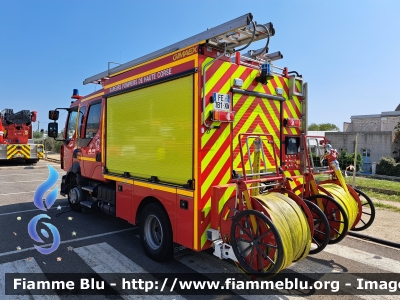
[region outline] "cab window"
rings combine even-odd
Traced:
[[[83,135],[82,130],[84,117],[86,109],[86,107],[80,107],[79,113],[78,128],[78,136],[82,138],[83,138]]]
[[[70,139],[74,137],[76,128],[76,126],[77,114],[78,114],[77,109],[75,110],[70,111],[68,118],[67,130],[66,135],[66,139]]]
[[[100,124],[101,103],[97,103],[90,106],[86,122],[85,133],[85,138],[93,138],[96,134],[99,128]]]

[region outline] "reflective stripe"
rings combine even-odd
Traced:
[[[30,152],[30,145],[8,145],[7,148],[7,159],[11,159],[20,157],[21,158],[28,159],[31,157]]]
[[[87,161],[96,162],[96,159],[95,158],[87,157],[78,156],[77,158],[78,160]]]
[[[132,179],[127,179],[120,177],[108,175],[104,175],[104,178],[118,182],[126,183],[138,186],[149,188],[155,190],[157,190],[186,196],[191,197],[193,197],[193,191],[183,190],[184,189],[173,188],[155,184],[148,183],[146,182],[136,181]]]
[[[282,107],[284,115],[301,119],[301,105],[299,97],[295,96],[289,101],[288,96],[288,79],[276,76],[266,85],[255,82],[258,71],[244,66],[233,64],[229,62],[217,61],[207,67],[206,88],[206,117],[213,108],[213,104],[208,101],[213,93],[225,94],[230,92],[235,78],[240,78],[243,82],[241,89],[248,91],[255,91],[254,95],[250,94],[234,93],[232,99],[233,111],[237,112],[232,126],[216,122],[212,124],[220,126],[218,130],[212,129],[207,132],[199,132],[201,137],[200,142],[200,197],[197,211],[203,212],[205,220],[200,220],[194,224],[199,226],[199,237],[202,248],[207,246],[205,236],[206,229],[210,226],[210,219],[208,205],[211,198],[211,190],[212,186],[227,184],[231,180],[232,166],[234,170],[242,169],[238,136],[242,133],[262,133],[271,135],[277,152],[275,161],[273,148],[269,143],[264,143],[264,150],[266,158],[267,168],[274,168],[280,164],[279,154],[281,147],[281,123],[280,116]],[[280,87],[283,91],[284,100],[281,107],[281,98],[269,99],[258,97],[256,93],[275,95],[275,87]],[[225,201],[234,193],[234,188],[229,188],[218,202],[219,211],[223,206]],[[300,134],[299,128],[283,128],[285,133]],[[247,147],[243,142],[244,162],[248,164]],[[203,66],[213,59],[208,58],[203,61]],[[251,158],[254,153],[250,153]]]

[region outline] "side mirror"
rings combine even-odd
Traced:
[[[59,117],[59,111],[55,110],[50,110],[49,113],[49,119],[55,121],[57,121]]]
[[[54,122],[55,123],[49,123],[48,126],[48,136],[50,137],[57,138],[58,136],[58,123]]]
[[[32,111],[31,114],[31,120],[32,122],[36,122],[37,116],[37,112],[36,111]]]

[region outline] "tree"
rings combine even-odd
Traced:
[[[330,123],[322,123],[320,124],[312,123],[308,126],[308,130],[313,131],[340,131],[338,127],[334,124]]]
[[[36,132],[33,132],[33,138],[35,139],[39,139],[43,138],[43,133],[38,131],[34,131]]]
[[[60,153],[61,147],[63,143],[62,138],[63,140],[63,131],[61,131],[58,136],[57,140],[53,138],[46,138],[45,141],[45,147],[46,151],[52,151],[58,153]]]
[[[347,151],[346,150],[342,150],[338,157],[339,164],[341,169],[344,170],[348,167],[354,165],[354,153],[347,153]],[[361,170],[362,164],[362,157],[360,153],[357,153],[356,164],[356,170],[359,171]]]
[[[394,128],[394,138],[393,142],[394,148],[395,150],[393,154],[397,154],[395,160],[397,161],[395,162],[400,162],[400,127],[400,122],[398,122],[398,123]]]
[[[319,131],[319,125],[315,123],[311,123],[308,127],[308,130],[313,131]]]

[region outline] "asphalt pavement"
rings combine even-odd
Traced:
[[[29,273],[42,274],[56,273],[71,276],[88,273],[98,275],[109,283],[110,279],[105,274],[112,276],[131,276],[136,274],[138,278],[164,273],[172,277],[178,274],[200,274],[208,280],[227,278],[241,274],[232,261],[219,259],[212,254],[212,249],[197,253],[193,251],[178,254],[175,259],[168,262],[158,263],[151,260],[145,255],[140,243],[137,227],[123,220],[109,216],[97,211],[84,214],[71,211],[66,198],[58,195],[54,203],[44,211],[38,209],[34,203],[34,195],[40,185],[49,178],[49,165],[56,169],[59,177],[57,183],[49,191],[59,187],[60,179],[64,173],[56,162],[41,161],[34,165],[0,165],[0,299],[7,299],[5,294],[5,274]],[[400,274],[400,250],[347,236],[340,244],[330,245],[323,251],[293,264],[286,270],[292,274],[318,274],[320,281],[328,282],[324,275],[338,273],[345,274],[354,279],[355,274],[371,274],[376,277],[384,273]],[[49,254],[42,254],[37,247],[48,248],[54,243],[54,236],[43,234],[48,227],[42,223],[38,223],[37,232],[42,231],[42,242],[33,241],[28,228],[31,221],[40,214],[46,214],[49,218],[40,220],[56,227],[60,237],[60,243],[57,249]],[[251,296],[247,293],[235,291],[223,291],[215,295],[208,295],[206,299],[298,299],[292,292],[282,292],[277,296],[271,295]],[[51,299],[142,299],[149,294],[142,291],[140,295],[134,296],[123,293],[105,296],[99,290],[99,295],[87,296],[53,295]],[[173,291],[167,294],[156,292],[147,299],[204,299],[204,295]],[[341,295],[342,299],[381,299],[379,295]],[[320,299],[317,292],[302,295],[310,299]],[[390,295],[383,299],[395,299],[400,296]],[[33,299],[45,299],[36,295]],[[10,295],[9,299],[17,299]]]

